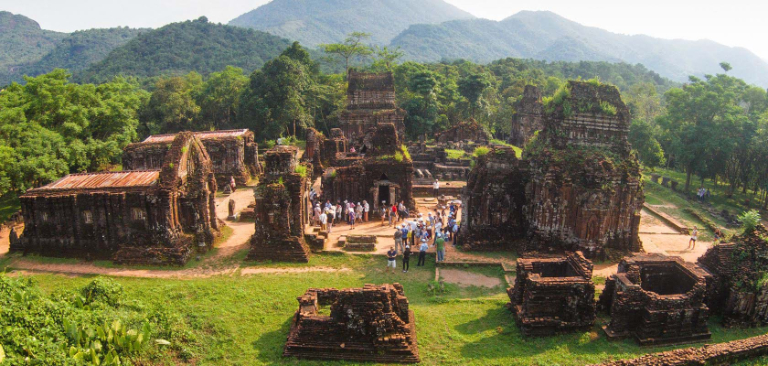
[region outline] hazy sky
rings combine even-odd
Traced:
[[[764,40],[768,32],[768,0],[732,0],[728,1],[698,0],[452,0],[445,0],[479,17],[500,20],[522,10],[548,10],[582,24],[602,28],[613,32],[627,34],[645,34],[660,38],[709,39],[726,45],[746,47],[768,61],[768,41]],[[23,14],[39,22],[44,29],[68,31],[98,27],[128,26],[135,27],[158,27],[171,22],[192,19],[205,15],[212,21],[225,23],[237,16],[269,1],[263,0],[0,0],[0,9]]]

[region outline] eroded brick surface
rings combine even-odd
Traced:
[[[119,263],[184,264],[195,250],[206,251],[212,245],[220,225],[215,215],[214,195],[217,187],[210,159],[202,142],[193,133],[185,132],[174,137],[158,170],[73,174],[41,188],[30,190],[20,198],[25,225],[24,232],[11,242],[11,250],[45,255],[97,259],[111,259]]]
[[[704,270],[695,264],[686,262],[679,257],[670,257],[659,254],[629,256],[620,262],[617,274],[609,277],[599,301],[600,307],[610,313],[611,321],[604,329],[610,340],[633,336],[642,345],[677,344],[706,340],[711,337],[708,327],[709,309],[705,303],[707,283],[711,276]]]
[[[297,158],[298,148],[291,146],[283,146],[279,145],[264,154],[265,168],[265,174],[255,189],[255,204],[254,208],[255,222],[255,232],[251,239],[251,248],[248,256],[249,260],[285,262],[308,262],[309,248],[305,242],[303,230],[307,220],[308,194],[308,178],[296,172],[299,163]],[[312,166],[306,165],[308,173]]]
[[[410,308],[401,285],[396,283],[379,286],[367,285],[363,288],[336,290],[338,289],[310,289],[302,296],[298,298],[299,308],[294,316],[283,355],[303,358],[336,360],[367,361],[385,363],[415,363],[420,362],[417,345],[414,314]],[[320,314],[323,307],[330,307],[330,315]]]
[[[595,288],[592,279],[593,264],[584,257],[581,252],[569,253],[564,257],[550,258],[521,258],[517,260],[517,274],[514,287],[508,289],[511,309],[514,313],[518,325],[524,335],[549,335],[561,332],[588,329],[595,323]]]

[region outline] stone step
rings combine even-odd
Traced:
[[[515,273],[516,271],[516,266],[514,266],[505,262],[502,262],[501,265],[505,273]]]
[[[507,283],[510,287],[512,287],[516,284],[515,283],[516,276],[510,275],[505,275],[505,279]]]

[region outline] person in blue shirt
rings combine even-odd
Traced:
[[[427,243],[426,239],[422,239],[421,244],[419,250],[419,255],[418,259],[417,266],[423,266],[425,265],[426,253],[429,247]]]
[[[389,251],[387,253],[387,260],[388,258],[387,267],[387,271],[389,271],[393,274],[396,267],[396,260],[397,252],[394,247],[391,247]]]

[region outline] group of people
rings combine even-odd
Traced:
[[[361,223],[369,221],[370,204],[365,201],[355,203],[346,200],[342,202],[338,201],[335,205],[328,200],[325,203],[315,202],[313,207],[311,219],[310,220],[312,225],[317,225],[321,226],[321,230],[330,233],[334,225],[345,222],[351,226],[351,229],[354,229],[357,222]]]
[[[705,187],[700,187],[698,191],[697,192],[697,196],[699,200],[699,201],[703,202],[707,200],[711,195],[711,191],[708,189],[703,188]]]
[[[393,236],[395,244],[387,253],[387,267],[392,273],[397,266],[396,262],[398,254],[402,255],[402,270],[405,274],[409,271],[411,254],[418,248],[418,259],[417,266],[425,266],[427,251],[434,246],[437,254],[437,262],[445,261],[445,246],[448,241],[454,242],[459,229],[459,225],[457,220],[458,206],[453,202],[449,207],[450,212],[446,215],[444,206],[424,217],[421,213],[414,219],[405,218],[401,224],[395,226]]]

